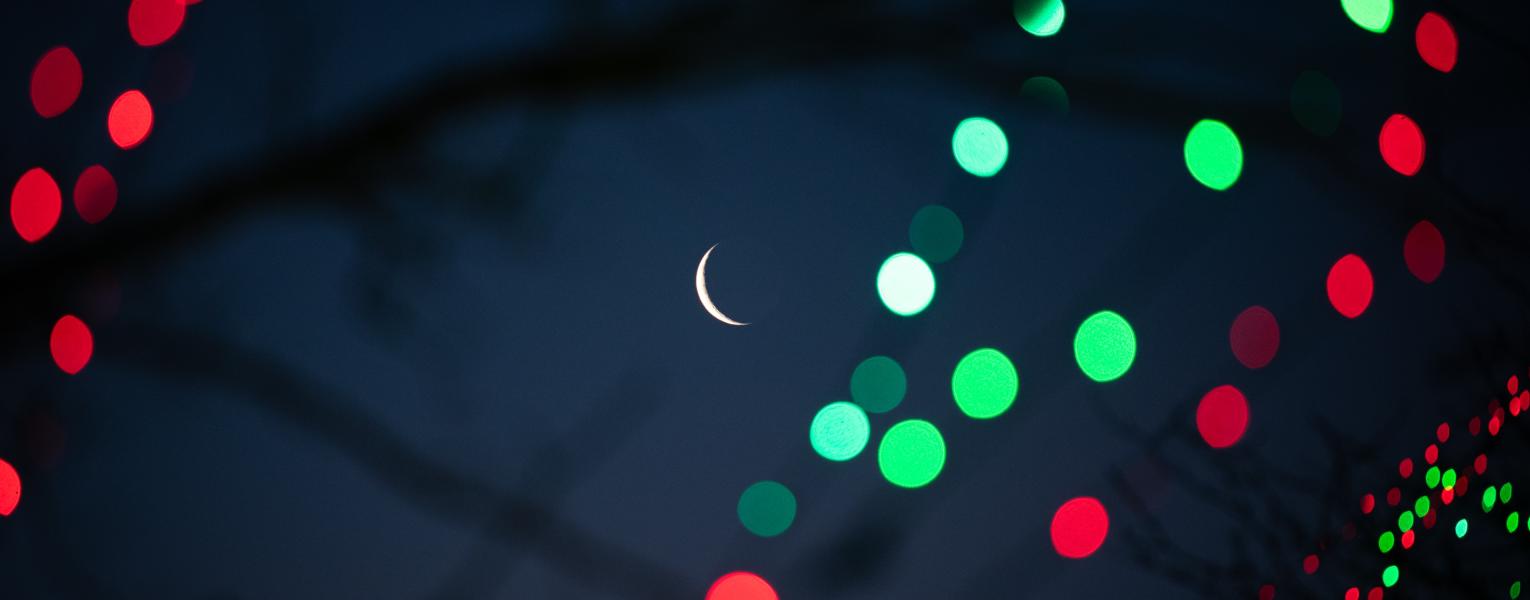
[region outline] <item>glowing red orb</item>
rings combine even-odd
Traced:
[[[1258,369],[1268,365],[1274,358],[1278,349],[1280,340],[1279,326],[1273,314],[1263,307],[1255,305],[1246,309],[1236,317],[1230,329],[1229,338],[1232,351],[1239,362],[1250,369]]]
[[[181,0],[132,0],[128,13],[128,24],[130,33],[134,41],[142,46],[149,47],[160,45],[172,38],[179,31],[185,16],[185,2]]]
[[[1433,283],[1443,270],[1445,257],[1445,243],[1439,230],[1430,221],[1424,220],[1412,226],[1405,239],[1404,256],[1407,267],[1414,276],[1424,283]]]
[[[716,580],[706,594],[706,600],[777,600],[778,596],[769,583],[759,576],[748,572],[738,571],[726,574]]]
[[[77,212],[84,221],[94,224],[102,221],[112,212],[117,200],[118,191],[116,183],[110,172],[100,165],[94,165],[85,169],[77,179],[73,192],[73,200]]]
[[[1349,318],[1356,318],[1365,311],[1372,299],[1374,282],[1369,268],[1361,258],[1352,253],[1343,257],[1334,264],[1328,275],[1326,284],[1328,297],[1333,307],[1341,314]]]
[[[1373,494],[1367,493],[1362,497],[1361,504],[1362,514],[1369,514],[1374,510],[1375,504],[1375,499]]]
[[[34,68],[31,78],[30,93],[34,108],[39,115],[45,118],[55,117],[66,111],[78,98],[82,85],[82,69],[77,57],[68,47],[60,46],[50,50],[41,57]]]
[[[24,173],[15,185],[11,197],[11,217],[14,228],[23,240],[34,244],[52,231],[58,221],[62,206],[61,192],[53,178],[42,168],[33,168]]]
[[[1220,385],[1205,394],[1197,407],[1196,422],[1200,434],[1207,444],[1214,448],[1226,448],[1236,443],[1246,431],[1249,415],[1246,399],[1240,391],[1231,385]]]
[[[1428,12],[1420,20],[1415,32],[1415,41],[1420,57],[1431,67],[1442,72],[1450,72],[1456,64],[1458,52],[1458,40],[1452,25],[1442,16],[1434,12]]]
[[[153,123],[153,110],[148,100],[139,90],[129,90],[118,97],[109,109],[108,118],[108,129],[113,142],[122,149],[131,149],[140,144],[150,133]]]
[[[22,489],[22,483],[19,475],[13,467],[4,460],[0,460],[0,516],[10,516],[19,503]]]
[[[1415,175],[1421,168],[1425,155],[1425,139],[1418,125],[1406,115],[1394,114],[1383,124],[1379,138],[1380,151],[1386,164],[1395,171],[1406,176]]]
[[[50,350],[56,364],[64,372],[71,375],[76,374],[84,368],[91,358],[93,350],[93,337],[87,326],[79,319],[72,315],[65,315],[56,322],[50,337]]]
[[[1109,530],[1109,517],[1104,507],[1097,499],[1090,497],[1078,497],[1065,502],[1055,513],[1050,528],[1051,540],[1058,554],[1067,558],[1080,559],[1092,555],[1103,543]]]
[[[1413,463],[1411,458],[1404,458],[1399,462],[1398,471],[1400,476],[1405,479],[1411,476],[1413,469]]]

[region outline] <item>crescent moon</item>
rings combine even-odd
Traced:
[[[696,271],[695,280],[696,291],[700,302],[705,310],[713,317],[723,323],[734,326],[744,326],[749,324],[731,319],[717,308],[711,299],[706,288],[705,269],[710,255],[719,244],[715,244],[705,252],[701,258]]]

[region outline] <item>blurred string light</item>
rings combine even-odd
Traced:
[[[1408,269],[1416,278],[1425,283],[1433,283],[1443,271],[1445,256],[1445,243],[1439,230],[1429,220],[1422,220],[1415,224],[1407,233],[1404,244],[1404,258]]]
[[[1426,64],[1438,71],[1448,73],[1453,70],[1458,58],[1458,38],[1450,22],[1436,12],[1426,12],[1420,20],[1415,31],[1415,42],[1419,55]]]
[[[905,372],[895,360],[885,356],[873,356],[862,361],[852,372],[850,383],[851,399],[867,412],[876,413],[884,413],[898,406],[905,396],[907,384]]]
[[[916,212],[909,226],[909,239],[915,253],[930,263],[943,263],[954,257],[960,249],[964,239],[964,232],[962,222],[954,212],[942,205],[928,205]]]
[[[73,192],[73,200],[76,211],[80,218],[88,223],[95,224],[100,222],[110,215],[116,204],[118,192],[116,183],[110,172],[100,165],[92,165],[81,172],[76,181]]]
[[[60,115],[73,105],[79,96],[82,85],[82,71],[80,63],[71,49],[65,46],[59,46],[49,50],[39,59],[32,72],[30,84],[30,96],[35,111],[44,118],[51,118]]]
[[[1293,116],[1302,127],[1315,135],[1326,137],[1336,132],[1341,119],[1342,109],[1342,98],[1336,85],[1326,76],[1319,71],[1308,70],[1299,74],[1292,86],[1290,97],[1291,108]]]
[[[1412,176],[1418,173],[1425,158],[1425,139],[1418,125],[1408,116],[1401,114],[1394,114],[1383,123],[1379,136],[1379,147],[1383,160],[1391,169],[1405,176]]]
[[[753,573],[741,571],[726,574],[717,579],[709,589],[705,596],[706,600],[778,600],[778,596],[770,584],[761,577]]]
[[[1348,254],[1338,260],[1331,268],[1327,278],[1326,287],[1330,303],[1339,313],[1348,318],[1357,318],[1366,310],[1372,299],[1374,284],[1370,269],[1361,258],[1353,254]]]
[[[985,178],[994,176],[1004,167],[1009,154],[1009,145],[1003,130],[992,120],[982,117],[971,117],[959,122],[952,136],[952,149],[955,159],[960,167],[972,175]]]
[[[1066,18],[1066,9],[1062,0],[1015,0],[1013,4],[1013,14],[1016,21],[1026,32],[1038,37],[1049,37],[1058,33],[1062,27]]]
[[[186,0],[132,0],[128,10],[128,24],[131,37],[139,46],[150,47],[159,45],[168,41],[179,31],[185,18]]]
[[[1249,413],[1246,398],[1238,389],[1230,385],[1221,385],[1213,389],[1203,396],[1197,407],[1196,416],[1197,429],[1205,442],[1213,448],[1222,449],[1233,445],[1244,435],[1248,423]]]
[[[1021,86],[1020,95],[1022,100],[1025,105],[1055,116],[1066,116],[1070,111],[1070,101],[1065,88],[1056,79],[1045,76],[1034,76],[1026,80]]]
[[[821,456],[832,461],[844,461],[849,460],[860,454],[867,444],[870,436],[870,426],[868,417],[861,407],[850,402],[838,401],[829,404],[820,409],[811,422],[809,434],[811,446]]]
[[[955,403],[964,414],[975,419],[989,419],[999,416],[1009,409],[1016,398],[1019,387],[1018,375],[1011,361],[1001,352],[992,348],[982,348],[969,353],[958,362],[951,378],[951,387]]]
[[[1236,359],[1247,368],[1258,369],[1265,367],[1273,360],[1279,348],[1280,334],[1278,323],[1273,314],[1267,309],[1258,305],[1247,308],[1235,317],[1229,331],[1229,341],[1231,349]]]
[[[124,150],[131,149],[141,144],[151,131],[153,123],[153,110],[147,98],[139,90],[128,90],[119,96],[110,107],[108,114],[108,131],[113,142]]]
[[[1344,12],[1355,24],[1368,31],[1379,34],[1386,32],[1391,22],[1393,13],[1393,5],[1392,0],[1340,0]]]
[[[1189,172],[1201,184],[1213,190],[1223,191],[1229,188],[1239,179],[1243,166],[1243,152],[1237,135],[1223,122],[1212,119],[1202,119],[1191,128],[1184,143],[1184,159]]]
[[[883,476],[892,484],[906,488],[918,488],[927,485],[937,477],[943,468],[946,458],[946,448],[942,435],[934,425],[924,420],[913,419],[899,422],[885,432],[878,449],[878,464]]]
[[[14,229],[22,239],[29,243],[36,243],[50,233],[57,223],[62,209],[61,193],[56,182],[48,172],[41,168],[33,168],[23,173],[13,188],[11,196],[10,214]]]
[[[1120,315],[1109,310],[1098,312],[1087,318],[1079,327],[1074,339],[1074,351],[1076,362],[1085,375],[1097,382],[1108,382],[1118,379],[1128,371],[1136,356],[1136,339],[1132,326]]]
[[[923,311],[931,302],[935,293],[936,285],[933,273],[927,263],[916,254],[901,252],[893,255],[886,259],[879,270],[876,281],[877,291],[882,302],[892,312],[900,316],[913,316]]]
[[[1074,559],[1080,559],[1091,555],[1101,547],[1107,537],[1109,528],[1109,520],[1107,511],[1097,499],[1090,497],[1078,497],[1067,501],[1056,510],[1050,525],[1050,535],[1055,551],[1061,556]]]
[[[738,502],[737,511],[740,521],[747,530],[756,535],[763,537],[774,537],[786,531],[795,519],[797,507],[795,497],[787,487],[775,481],[764,480],[754,483],[743,491]]]
[[[8,517],[13,513],[20,501],[22,489],[22,482],[19,475],[12,465],[0,459],[0,516]]]
[[[50,353],[59,369],[70,375],[78,374],[90,361],[93,351],[93,337],[85,323],[73,315],[64,315],[55,324],[50,337]]]

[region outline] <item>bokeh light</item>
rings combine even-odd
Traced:
[[[1389,565],[1384,570],[1382,574],[1382,581],[1383,585],[1389,588],[1394,586],[1397,582],[1400,576],[1399,568],[1395,565]]]
[[[77,374],[89,363],[93,352],[93,337],[87,326],[78,318],[72,315],[65,315],[56,322],[50,336],[50,352],[57,366],[64,372],[71,375]]]
[[[1222,191],[1232,186],[1238,179],[1242,171],[1244,159],[1241,145],[1237,136],[1225,123],[1212,119],[1203,119],[1192,127],[1184,143],[1184,159],[1189,172],[1200,183],[1213,190]]]
[[[1077,559],[1088,557],[1098,550],[1105,540],[1109,529],[1109,519],[1106,509],[1097,499],[1090,497],[1079,497],[1069,500],[1059,507],[1054,514],[1050,528],[1051,539],[1056,552],[1063,557]]]
[[[927,263],[916,254],[901,252],[893,255],[886,259],[879,270],[876,283],[879,296],[884,305],[895,314],[902,316],[913,316],[923,311],[931,302],[935,293],[936,285],[934,275]]]
[[[1512,499],[1513,493],[1513,488],[1512,483],[1506,482],[1500,486],[1498,490],[1499,503],[1506,504]]]
[[[1521,590],[1521,582],[1517,580],[1510,585],[1509,591],[1509,595],[1512,600],[1516,600],[1520,596]]]
[[[57,117],[72,106],[79,96],[82,85],[82,68],[76,56],[69,47],[60,46],[51,49],[39,59],[32,72],[30,84],[30,96],[34,108],[39,115],[45,118]]]
[[[969,173],[979,177],[990,177],[998,173],[1006,163],[1009,153],[1009,146],[1003,130],[994,122],[984,117],[970,117],[960,122],[953,133],[952,142],[953,154],[959,166]]]
[[[1015,0],[1013,4],[1013,14],[1016,21],[1026,32],[1038,37],[1048,37],[1054,35],[1060,31],[1066,18],[1066,9],[1062,0]]]
[[[1001,352],[992,348],[982,348],[969,353],[958,362],[951,379],[952,394],[959,409],[968,416],[975,419],[987,419],[997,417],[1010,408],[1016,398],[1019,387],[1018,374],[1011,361]]]
[[[1314,554],[1310,554],[1303,559],[1303,571],[1309,575],[1313,574],[1320,568],[1320,560],[1318,556]]]
[[[1234,355],[1241,364],[1250,369],[1258,369],[1267,366],[1274,358],[1279,347],[1280,335],[1278,323],[1273,315],[1268,309],[1256,305],[1246,309],[1237,316],[1231,326],[1229,333],[1230,346]]]
[[[1351,21],[1362,28],[1377,34],[1384,33],[1389,27],[1393,13],[1393,0],[1341,0],[1342,8]]]
[[[1342,97],[1336,85],[1326,76],[1319,72],[1309,70],[1299,74],[1292,87],[1290,99],[1293,116],[1303,128],[1316,135],[1326,137],[1336,132],[1342,116]]]
[[[1390,531],[1383,531],[1378,538],[1378,549],[1383,553],[1388,553],[1395,546],[1395,535]]]
[[[11,219],[15,230],[22,239],[30,243],[35,243],[50,233],[57,223],[62,209],[61,193],[53,177],[46,171],[41,168],[32,168],[24,173],[18,180],[13,189],[11,197]]]
[[[1519,526],[1519,513],[1515,510],[1507,516],[1505,524],[1506,530],[1510,533],[1515,533]]]
[[[775,481],[763,480],[750,485],[740,496],[737,507],[738,517],[745,528],[753,534],[763,537],[771,537],[781,534],[789,528],[796,515],[797,506],[795,497],[787,487]]]
[[[1400,114],[1394,114],[1385,121],[1379,134],[1379,146],[1384,162],[1395,171],[1406,176],[1414,176],[1420,169],[1425,157],[1425,139],[1419,127],[1410,117]]]
[[[850,383],[850,397],[866,411],[872,413],[883,413],[893,409],[900,404],[906,394],[907,382],[905,372],[895,360],[885,356],[873,356],[862,361],[852,372]]]
[[[884,478],[895,485],[907,488],[920,488],[932,482],[942,470],[946,459],[946,448],[942,435],[934,425],[924,420],[912,419],[898,423],[885,432],[878,449],[878,464]]]
[[[726,574],[716,580],[706,593],[706,600],[778,600],[778,596],[770,584],[759,576],[749,572],[739,571]]]
[[[128,13],[128,24],[131,37],[139,46],[150,47],[160,45],[172,38],[180,29],[184,20],[186,3],[182,0],[132,0]]]
[[[1429,220],[1421,220],[1410,229],[1405,238],[1404,251],[1405,262],[1410,273],[1424,283],[1433,283],[1443,271],[1445,257],[1445,243],[1439,230]]]
[[[139,90],[129,90],[120,95],[111,106],[108,115],[108,131],[113,142],[122,149],[131,149],[142,143],[152,130],[153,120],[153,111],[147,98]]]
[[[1489,485],[1483,492],[1481,501],[1484,512],[1490,512],[1494,507],[1497,500],[1496,486]]]
[[[809,436],[812,447],[820,456],[833,461],[844,461],[849,460],[860,454],[867,444],[870,436],[870,426],[868,416],[860,406],[849,402],[840,401],[829,404],[820,409],[811,422]]]
[[[22,487],[22,482],[18,473],[8,462],[0,459],[0,516],[10,516],[18,505],[21,497]]]
[[[1463,518],[1456,523],[1454,530],[1457,537],[1462,539],[1468,533],[1469,525],[1467,519]]]
[[[1074,355],[1080,369],[1091,379],[1098,382],[1114,381],[1124,375],[1133,363],[1137,349],[1135,334],[1131,326],[1121,315],[1108,310],[1093,314],[1081,324],[1074,338]]]
[[[1398,530],[1405,533],[1411,530],[1415,523],[1415,515],[1410,511],[1405,510],[1400,513],[1397,519],[1397,524]]]
[[[1458,39],[1452,25],[1442,16],[1435,12],[1427,12],[1420,20],[1415,32],[1415,40],[1418,53],[1425,63],[1436,70],[1447,73],[1453,70],[1458,56]]]
[[[78,215],[85,221],[92,224],[99,223],[109,216],[116,204],[118,192],[116,183],[110,172],[100,165],[92,165],[81,172],[75,183],[73,194],[73,201]]]
[[[1020,95],[1024,105],[1055,116],[1066,116],[1070,110],[1070,101],[1066,90],[1062,84],[1053,78],[1045,76],[1035,76],[1026,80],[1021,86]]]
[[[1349,318],[1356,318],[1362,314],[1370,304],[1374,289],[1374,284],[1370,269],[1361,258],[1353,254],[1348,254],[1337,261],[1330,270],[1326,283],[1327,295],[1332,306],[1342,315]]]
[[[1222,385],[1212,389],[1201,398],[1196,413],[1196,423],[1198,431],[1207,444],[1214,448],[1228,448],[1240,440],[1247,428],[1249,413],[1245,396],[1236,388],[1230,385]]]
[[[954,212],[942,205],[928,205],[916,212],[910,224],[909,239],[915,253],[931,263],[942,263],[954,257],[960,249],[964,239],[964,232],[962,222]]]

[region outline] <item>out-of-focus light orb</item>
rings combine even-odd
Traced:
[[[1221,385],[1213,389],[1203,396],[1198,405],[1196,413],[1196,426],[1204,441],[1213,448],[1220,449],[1230,447],[1240,440],[1247,429],[1249,414],[1246,398],[1238,389],[1230,385]]]
[[[1066,116],[1070,110],[1070,101],[1065,88],[1056,79],[1045,76],[1035,76],[1026,80],[1021,86],[1020,95],[1026,105],[1056,116]]]
[[[22,487],[22,482],[16,470],[6,461],[0,459],[0,516],[9,517],[18,505],[21,497]]]
[[[1066,9],[1062,0],[1015,0],[1013,7],[1013,14],[1016,21],[1026,32],[1038,37],[1049,37],[1058,33],[1064,24],[1066,17]]]
[[[50,336],[50,352],[57,366],[64,372],[71,375],[77,374],[88,364],[93,352],[93,337],[87,326],[78,318],[72,315],[65,315],[57,321]]]
[[[51,232],[57,223],[62,209],[62,196],[57,184],[49,173],[41,168],[32,168],[24,173],[13,187],[10,210],[13,227],[21,238],[29,243],[36,243]]]
[[[1306,556],[1303,560],[1303,569],[1306,574],[1310,575],[1315,573],[1318,569],[1320,565],[1320,560],[1318,556],[1314,554]]]
[[[1074,351],[1076,362],[1085,375],[1097,382],[1108,382],[1119,378],[1127,372],[1134,361],[1137,349],[1136,338],[1132,327],[1121,315],[1108,310],[1093,314],[1081,324],[1074,338]]]
[[[1274,358],[1279,348],[1280,334],[1278,323],[1273,315],[1268,309],[1256,305],[1246,309],[1239,314],[1232,323],[1229,333],[1230,346],[1236,359],[1247,368],[1258,369],[1267,366]]]
[[[1088,557],[1100,548],[1107,536],[1109,528],[1109,519],[1106,509],[1097,499],[1090,497],[1078,497],[1065,502],[1054,514],[1050,528],[1051,539],[1056,552],[1063,557],[1077,559]]]
[[[115,180],[105,168],[99,165],[92,165],[81,172],[76,181],[73,192],[73,202],[79,216],[88,223],[95,224],[100,222],[110,215],[116,204],[118,192]]]
[[[1453,70],[1458,58],[1458,39],[1452,25],[1442,16],[1435,12],[1428,12],[1421,18],[1415,32],[1415,43],[1420,56],[1426,64],[1439,71],[1448,73]]]
[[[1269,583],[1267,583],[1260,586],[1257,593],[1257,600],[1274,600],[1276,596],[1276,589],[1274,585]]]
[[[47,118],[58,116],[67,110],[78,98],[82,85],[82,68],[77,58],[70,48],[62,46],[51,49],[40,58],[32,72],[30,86],[30,94],[33,107],[40,116]]]
[[[1378,539],[1378,548],[1382,554],[1389,553],[1395,544],[1395,536],[1390,530],[1382,532]]]
[[[1415,506],[1414,510],[1416,515],[1421,518],[1427,516],[1431,508],[1431,502],[1427,496],[1420,496],[1415,502]]]
[[[990,348],[982,348],[969,353],[958,362],[951,379],[951,387],[954,399],[960,410],[969,417],[976,419],[989,419],[999,416],[1009,409],[1017,395],[1019,387],[1018,375],[1011,361],[1000,351]]]
[[[849,460],[860,454],[867,444],[870,436],[870,424],[866,412],[859,406],[850,402],[838,401],[829,404],[820,409],[811,422],[809,435],[812,448],[821,456],[832,461],[844,461]]]
[[[952,137],[952,147],[954,156],[959,166],[969,173],[979,177],[990,177],[997,174],[1006,163],[1009,153],[1009,145],[1002,129],[992,120],[982,117],[971,117],[959,122]]]
[[[1406,176],[1412,176],[1419,172],[1425,158],[1425,139],[1419,127],[1409,116],[1395,113],[1384,122],[1379,135],[1379,146],[1384,162],[1395,171]]]
[[[1508,504],[1512,498],[1513,494],[1513,487],[1511,482],[1506,482],[1498,488],[1498,495],[1501,504]]]
[[[1491,511],[1495,504],[1497,499],[1496,487],[1489,485],[1483,492],[1481,502],[1484,512],[1486,513]]]
[[[1517,580],[1511,584],[1509,591],[1509,595],[1512,600],[1516,600],[1520,596],[1521,590],[1521,582]]]
[[[1429,220],[1422,220],[1415,224],[1406,235],[1404,247],[1404,258],[1408,269],[1416,278],[1425,283],[1433,283],[1443,271],[1445,256],[1445,243],[1439,230]]]
[[[1506,519],[1506,530],[1510,533],[1514,533],[1517,531],[1519,524],[1519,513],[1515,511],[1509,514]]]
[[[1393,13],[1393,0],[1340,0],[1343,10],[1350,20],[1363,29],[1378,34],[1386,32],[1392,19]]]
[[[108,115],[108,131],[113,142],[122,149],[131,149],[141,144],[151,131],[154,117],[151,105],[143,93],[137,90],[129,90],[120,95],[110,107]]]
[[[1410,511],[1405,510],[1400,513],[1397,519],[1397,524],[1398,530],[1405,533],[1411,530],[1415,523],[1415,515]]]
[[[1340,122],[1342,113],[1342,97],[1336,85],[1327,77],[1320,72],[1309,70],[1299,74],[1292,87],[1290,101],[1293,115],[1301,126],[1315,135],[1326,137],[1336,132]]]
[[[910,224],[909,239],[915,253],[931,263],[942,263],[954,257],[960,249],[964,239],[964,231],[962,223],[958,216],[948,208],[938,205],[928,205],[916,212]]]
[[[1374,288],[1374,283],[1371,272],[1364,260],[1353,254],[1348,254],[1337,261],[1331,268],[1326,281],[1327,294],[1331,304],[1339,313],[1348,318],[1357,318],[1366,310],[1372,299]]]
[[[128,13],[128,23],[131,36],[139,46],[150,47],[165,43],[177,33],[184,21],[186,4],[185,0],[132,0]]]
[[[1184,158],[1188,170],[1198,182],[1213,190],[1223,191],[1231,187],[1238,179],[1242,171],[1244,160],[1242,148],[1238,138],[1231,128],[1221,121],[1210,119],[1202,119],[1191,128],[1184,143]]]
[[[858,404],[866,411],[872,413],[883,413],[893,409],[900,404],[906,394],[907,382],[905,372],[895,360],[885,356],[873,356],[862,361],[853,371],[850,382],[850,392],[852,400]]]
[[[913,419],[899,422],[885,432],[878,448],[878,464],[883,476],[892,484],[906,488],[918,488],[927,485],[937,477],[943,468],[946,457],[946,448],[942,435],[934,425],[924,420]]]
[[[737,511],[740,521],[747,530],[756,535],[763,537],[773,537],[782,533],[788,529],[794,520],[797,506],[795,497],[787,487],[775,481],[765,480],[754,483],[743,491],[738,502]]]
[[[757,574],[741,571],[726,574],[716,580],[706,593],[706,600],[778,600],[778,596],[770,584]]]
[[[886,259],[880,268],[877,277],[877,290],[884,305],[895,314],[902,316],[913,316],[925,310],[932,301],[936,288],[934,275],[929,266],[923,259],[913,253],[901,252],[893,255]]]
[[[1469,525],[1467,519],[1461,517],[1458,521],[1455,527],[1455,533],[1458,538],[1463,538],[1468,533]]]
[[[1399,568],[1395,565],[1389,565],[1384,570],[1382,574],[1382,581],[1385,586],[1389,588],[1394,586],[1398,581],[1400,574]]]

